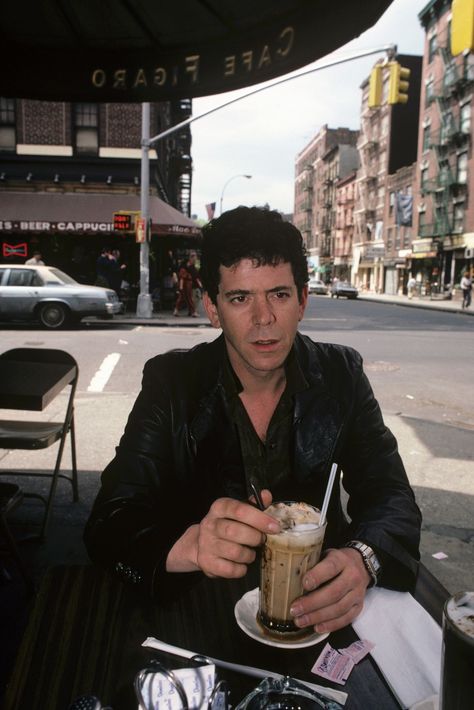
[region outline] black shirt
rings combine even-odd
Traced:
[[[270,421],[264,443],[258,436],[239,395],[243,388],[227,357],[224,367],[223,383],[231,417],[238,433],[243,461],[248,494],[251,495],[250,482],[254,481],[257,487],[273,490],[276,486],[289,480],[291,476],[292,463],[291,459],[292,427],[295,394],[307,388],[308,384],[292,351],[285,362],[286,385]]]

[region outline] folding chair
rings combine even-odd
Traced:
[[[8,525],[7,519],[7,515],[19,506],[23,501],[23,493],[20,487],[12,483],[0,482],[0,536],[5,544],[4,551],[14,559],[21,575],[24,581],[28,592],[32,592],[34,588],[33,582],[28,573],[21,557],[14,538]],[[4,575],[7,579],[11,579],[5,568]]]
[[[33,411],[43,411],[68,385],[70,389],[64,420],[58,422],[38,421],[0,420],[0,448],[12,450],[35,450],[49,447],[57,441],[59,444],[53,473],[47,473],[28,470],[14,471],[1,470],[0,475],[19,476],[35,476],[50,479],[49,489],[44,495],[24,491],[23,496],[40,499],[44,505],[45,509],[38,537],[44,540],[50,520],[55,493],[59,478],[64,478],[71,483],[74,502],[79,500],[74,421],[74,398],[79,372],[77,363],[71,355],[61,350],[34,348],[21,348],[8,351],[0,355],[0,408]],[[60,473],[61,461],[68,432],[70,437],[72,464],[72,476]]]

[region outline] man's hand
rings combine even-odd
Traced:
[[[326,556],[306,574],[303,583],[308,593],[298,599],[292,604],[291,611],[296,625],[302,628],[312,625],[318,633],[332,632],[345,626],[355,619],[362,610],[365,593],[370,581],[370,576],[365,568],[360,553],[353,549],[347,548],[328,550]]]
[[[254,561],[256,554],[255,549],[263,543],[265,534],[279,532],[281,527],[275,519],[248,503],[228,498],[220,498],[213,503],[209,511],[200,524],[191,526],[175,544],[168,554],[166,567],[168,572],[180,572],[201,570],[209,577],[237,578],[246,575],[248,565]],[[265,507],[270,505],[272,499],[270,491],[262,490],[262,496]]]

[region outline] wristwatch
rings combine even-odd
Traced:
[[[381,564],[374,550],[368,545],[362,542],[356,540],[352,540],[345,545],[345,547],[356,549],[361,555],[363,563],[372,580],[368,587],[376,586],[376,585],[381,572]]]

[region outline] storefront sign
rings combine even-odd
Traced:
[[[27,257],[27,243],[22,243],[14,245],[9,244],[5,242],[2,245],[2,255],[4,258],[15,257]]]
[[[81,222],[63,221],[55,222],[34,220],[16,221],[9,221],[0,221],[0,231],[7,232],[87,232],[95,233],[114,232],[113,222]]]
[[[144,243],[146,240],[146,220],[142,218],[136,218],[135,225],[135,239],[136,243]]]

